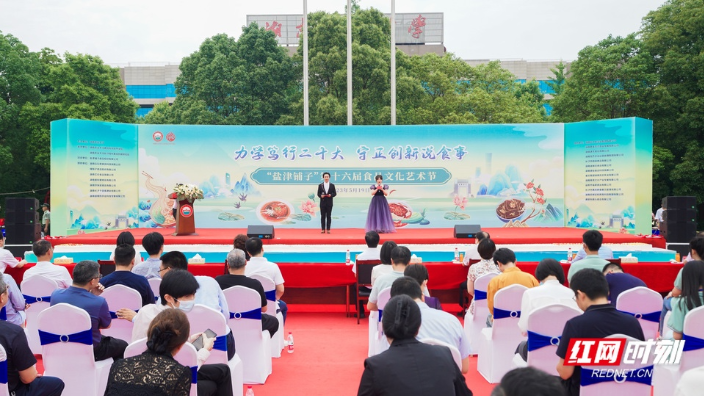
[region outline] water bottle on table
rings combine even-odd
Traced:
[[[245,396],[254,396],[254,392],[252,387],[251,385],[247,387],[247,390]]]
[[[294,352],[294,340],[293,336],[291,332],[290,331],[287,340],[287,352],[290,354]]]

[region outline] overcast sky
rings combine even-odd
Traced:
[[[108,63],[117,64],[132,62],[179,62],[185,56],[195,51],[204,39],[222,32],[238,38],[248,14],[302,14],[302,1],[286,0],[225,1],[221,0],[184,1],[180,0],[126,0],[108,1],[86,0],[0,0],[0,32],[16,36],[34,52],[46,46],[58,52],[85,53],[99,56]],[[396,4],[396,13],[444,12],[444,36],[446,49],[465,59],[553,59],[574,60],[582,47],[594,44],[610,35],[625,35],[639,30],[643,16],[664,4],[664,0],[398,0]],[[344,12],[345,0],[308,0],[309,11]],[[374,7],[384,12],[390,12],[390,0],[361,0],[362,8]]]

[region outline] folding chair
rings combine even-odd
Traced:
[[[355,301],[355,309],[357,313],[357,325],[360,321],[360,302],[369,300],[371,285],[371,276],[374,266],[381,264],[381,260],[357,260],[355,263],[356,269],[355,276],[356,274],[355,293],[356,296]],[[362,310],[364,310],[364,306],[362,306]],[[371,319],[371,312],[370,317]]]
[[[161,282],[161,278],[149,278],[148,281],[154,295],[155,303],[159,300],[160,296],[160,292],[159,290]]]
[[[418,341],[427,344],[447,347],[450,351],[454,360],[458,367],[462,370],[462,360],[460,352],[455,346],[449,344],[439,340],[432,338],[425,338]]]
[[[58,289],[58,285],[54,280],[41,276],[35,276],[21,282],[21,290],[26,302],[30,306],[25,310],[26,316],[26,323],[25,332],[29,346],[33,354],[38,355],[42,355],[42,348],[39,340],[38,329],[38,315],[44,310],[50,307],[50,297],[54,290]]]
[[[467,290],[467,279],[460,283],[459,288],[459,299],[460,305],[465,313],[469,307],[470,300],[469,298],[469,294]],[[468,260],[468,267],[470,267],[474,264],[479,262],[481,260],[473,259]]]
[[[197,372],[198,368],[197,351],[195,347],[187,341],[180,350],[173,358],[182,365],[190,368],[192,373],[190,396],[197,396]],[[144,352],[147,348],[146,343],[148,338],[143,338],[130,343],[124,353],[124,357],[128,358],[136,356]]]
[[[489,282],[499,274],[495,273],[488,273],[477,278],[474,283],[474,313],[467,310],[464,321],[464,330],[470,343],[470,352],[473,356],[479,353],[479,346],[482,341],[481,331],[486,327],[486,319],[489,314],[487,303],[487,290]]]
[[[118,318],[116,312],[123,307],[137,312],[142,306],[142,299],[140,294],[135,290],[124,285],[118,284],[105,289],[101,295],[106,299],[112,319],[110,328],[105,329],[101,329],[101,333],[105,336],[111,336],[125,341],[129,343],[132,337],[133,323],[128,320]]]
[[[660,294],[646,287],[641,286],[624,291],[618,297],[616,304],[616,309],[622,312],[633,316],[639,321],[646,339],[655,339],[658,334],[659,320],[663,303],[663,299]]]
[[[267,301],[267,314],[276,317],[279,323],[279,327],[276,333],[271,338],[271,357],[276,358],[281,358],[281,352],[285,346],[284,338],[285,334],[283,315],[279,309],[278,301],[276,299],[276,288],[273,280],[268,277],[263,275],[256,274],[249,277],[258,280],[264,288]]]
[[[377,302],[378,311],[371,312],[369,318],[369,350],[368,352],[369,356],[373,356],[382,352],[389,348],[389,344],[383,332],[382,322],[383,310],[390,297],[390,292],[391,288],[389,287],[380,291],[378,295]]]

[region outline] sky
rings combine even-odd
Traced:
[[[58,52],[82,53],[100,56],[106,63],[117,65],[148,63],[179,63],[182,58],[196,51],[205,38],[222,33],[238,38],[249,14],[302,14],[302,1],[287,0],[249,1],[200,0],[196,1],[170,0],[126,0],[112,1],[78,0],[0,0],[0,32],[18,37],[32,52],[48,46]],[[664,4],[663,0],[435,0],[398,0],[396,4],[396,13],[444,12],[444,44],[447,50],[464,59],[575,60],[581,49],[611,35],[623,36],[640,30],[643,16]],[[308,0],[308,11],[344,12],[345,0]],[[361,0],[361,8],[374,7],[385,13],[390,12],[390,0]]]

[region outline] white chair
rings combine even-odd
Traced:
[[[267,314],[276,317],[279,323],[279,327],[277,331],[271,339],[271,356],[274,358],[280,358],[282,349],[285,347],[285,333],[283,315],[279,310],[278,302],[276,299],[276,286],[273,280],[263,275],[256,274],[249,277],[258,280],[264,288],[267,301]]]
[[[658,334],[659,320],[663,304],[663,299],[660,294],[646,287],[636,287],[621,293],[618,297],[616,303],[616,309],[620,311],[634,316],[640,322],[644,335],[645,339],[655,339]]]
[[[0,396],[9,396],[8,382],[7,371],[7,355],[4,347],[0,344]]]
[[[257,291],[243,286],[233,286],[223,291],[230,311],[230,317],[228,324],[237,342],[237,351],[244,364],[244,382],[248,384],[264,384],[268,376],[272,371],[270,336],[268,331],[262,330],[261,313],[261,296]]]
[[[425,338],[420,340],[420,342],[431,345],[443,346],[449,348],[453,358],[458,367],[462,370],[462,360],[460,352],[455,346],[449,344],[439,340],[432,338]]]
[[[513,284],[496,292],[494,299],[494,312],[493,327],[483,329],[481,333],[483,338],[480,344],[477,368],[480,374],[490,383],[498,383],[501,379],[511,368],[511,364],[516,348],[524,339],[518,326],[518,321],[520,317],[521,302],[523,294],[527,289],[524,285]]]
[[[192,372],[192,376],[190,396],[197,396],[197,376],[193,375],[193,371],[198,369],[197,351],[195,347],[187,341],[180,350],[173,358],[182,365],[190,368]],[[124,357],[128,358],[136,356],[144,352],[147,348],[146,343],[148,338],[143,338],[130,343],[124,353]]]
[[[161,281],[163,280],[160,278],[149,278],[148,281],[154,295],[155,301],[156,302],[159,300],[160,296],[160,290],[159,292]]]
[[[556,368],[559,359],[556,354],[556,350],[559,343],[566,322],[571,319],[582,314],[582,311],[569,306],[558,304],[551,304],[536,309],[530,312],[527,323],[528,339],[528,347],[527,362],[518,354],[514,354],[514,367],[521,367],[530,366],[544,371],[552,375],[558,376]]]
[[[91,319],[86,311],[68,304],[60,303],[46,309],[38,315],[38,331],[43,354],[44,375],[61,378],[65,384],[64,395],[102,395],[105,390],[110,367],[113,362],[112,358],[96,362],[94,358]]]
[[[580,396],[609,396],[613,395],[624,396],[651,396],[651,386],[653,370],[653,363],[654,355],[651,353],[646,363],[642,363],[641,359],[635,359],[635,362],[631,364],[625,363],[623,357],[628,349],[624,346],[622,353],[622,359],[619,366],[594,366],[581,368],[581,373]],[[635,341],[639,341],[634,338],[621,334],[615,334],[605,338],[625,338],[626,342]]]
[[[29,346],[33,354],[41,356],[42,348],[39,340],[37,319],[39,314],[50,306],[50,297],[54,290],[58,289],[58,285],[54,280],[41,276],[35,276],[21,282],[21,290],[26,301],[29,306],[26,310],[26,323],[25,332]]]
[[[390,297],[390,293],[391,287],[379,291],[377,299],[377,303],[378,311],[372,311],[369,317],[369,356],[373,356],[382,352],[388,349],[389,345],[388,341],[384,335],[381,321],[383,314],[383,310]]]
[[[208,359],[207,363],[218,363],[227,364],[230,368],[232,381],[233,395],[237,395],[242,396],[244,383],[243,372],[243,362],[236,353],[229,362],[227,358],[226,336],[228,332],[228,327],[224,317],[221,312],[200,304],[196,304],[192,310],[187,313],[190,325],[191,334],[200,333],[210,329],[217,334],[215,345]]]
[[[464,321],[464,330],[470,344],[470,355],[476,355],[479,351],[479,346],[482,340],[481,332],[486,326],[486,320],[489,314],[487,303],[487,291],[488,285],[491,279],[498,275],[497,273],[488,273],[476,279],[474,283],[474,314],[467,310]]]
[[[684,350],[681,357],[679,365],[656,365],[653,377],[654,396],[670,396],[674,393],[675,387],[681,376],[686,371],[697,367],[704,366],[704,305],[688,312],[685,318],[683,328]]]
[[[140,294],[135,290],[124,285],[118,284],[105,289],[101,295],[106,299],[112,319],[110,328],[105,329],[101,329],[101,333],[105,336],[111,336],[125,341],[129,343],[132,337],[133,323],[128,320],[117,318],[117,310],[124,308],[132,310],[136,312],[142,307],[142,299]]]

